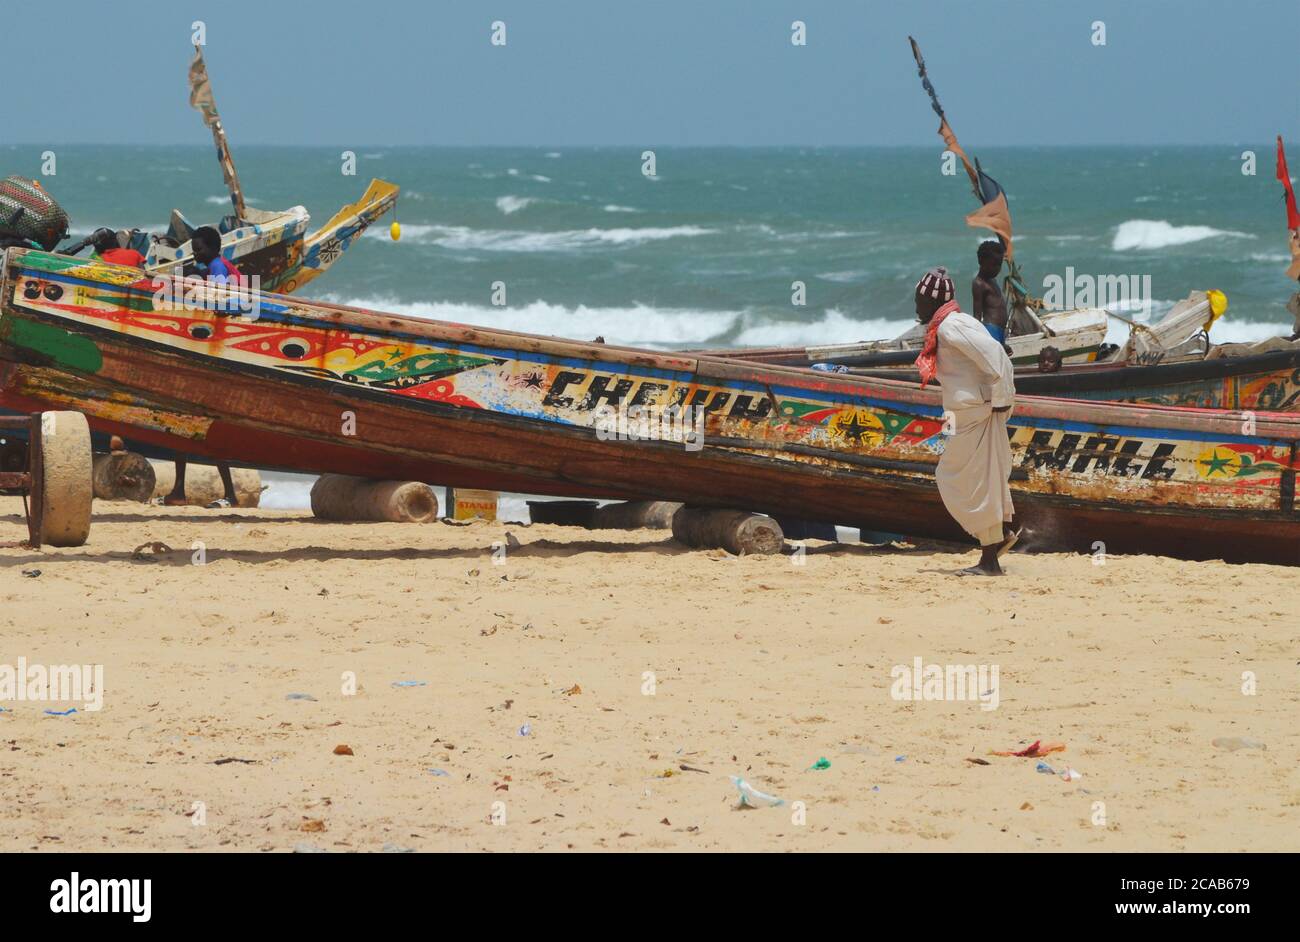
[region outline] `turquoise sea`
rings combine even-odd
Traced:
[[[260,209],[305,205],[318,223],[359,195],[372,175],[400,184],[403,238],[394,244],[379,226],[310,289],[317,296],[406,313],[571,337],[660,346],[803,344],[867,339],[896,332],[910,322],[910,289],[928,266],[944,264],[956,275],[960,297],[967,297],[981,232],[966,227],[962,217],[976,207],[964,175],[943,176],[939,147],[887,149],[655,149],[656,177],[643,175],[642,148],[562,149],[358,148],[355,177],[341,174],[340,150],[237,146],[235,155],[246,193]],[[1260,338],[1288,326],[1284,214],[1269,141],[1250,146],[1167,148],[1042,148],[981,151],[983,166],[1009,191],[1021,268],[1035,290],[1049,274],[1150,275],[1155,314],[1193,289],[1220,288],[1230,297],[1229,315],[1214,331],[1224,339]],[[54,147],[57,175],[40,178],[69,211],[78,234],[101,225],[162,230],[173,206],[195,222],[214,221],[229,205],[211,147]],[[39,175],[41,147],[0,146],[0,172]],[[793,280],[807,284],[805,306],[791,304]],[[1243,175],[1241,153],[1257,153],[1256,176]],[[491,304],[492,283],[505,282],[507,306]]]

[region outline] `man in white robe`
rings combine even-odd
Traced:
[[[977,540],[983,550],[978,564],[960,572],[975,575],[1002,575],[999,558],[1013,546],[1020,534],[1012,528],[1014,509],[1009,484],[1012,460],[1006,424],[1015,396],[1013,367],[1005,350],[978,320],[961,311],[953,298],[953,285],[943,268],[930,271],[916,287],[916,309],[919,320],[928,327],[925,347],[917,361],[923,384],[936,377],[941,384],[945,423],[944,451],[936,469],[936,480],[943,504],[959,525]]]

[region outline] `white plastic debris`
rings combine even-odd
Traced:
[[[779,806],[785,803],[783,799],[767,794],[756,789],[743,779],[737,776],[733,775],[729,778],[738,790],[740,795],[740,805],[754,808]]]

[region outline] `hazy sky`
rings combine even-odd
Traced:
[[[984,144],[1265,143],[1278,133],[1300,139],[1300,0],[648,0],[312,0],[306,1],[60,0],[8,8],[5,47],[0,143],[206,143],[205,130],[186,102],[190,23],[202,19],[208,28],[206,54],[221,112],[236,144],[383,145],[876,145],[933,143],[936,123],[917,81],[906,38],[910,32],[920,41],[936,85],[960,135]],[[791,45],[793,20],[807,23],[807,46]],[[505,47],[488,42],[496,19],[506,23]],[[1106,46],[1094,46],[1092,23],[1105,23]]]

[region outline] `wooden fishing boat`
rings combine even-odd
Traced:
[[[303,206],[296,206],[284,211],[270,212],[244,206],[242,215],[229,217],[218,226],[222,234],[222,255],[236,264],[244,276],[259,278],[262,290],[290,293],[298,290],[322,274],[376,222],[395,207],[400,189],[397,185],[373,178],[360,200],[343,206],[323,227],[308,235],[309,214]],[[150,275],[171,275],[193,260],[191,237],[193,230],[178,213],[174,213],[168,239],[150,242],[146,236],[142,250],[147,259],[145,269]]]
[[[1179,360],[1204,354],[1209,347],[1207,330],[1227,309],[1227,298],[1219,291],[1195,291],[1172,307],[1156,324],[1139,324],[1099,308],[1022,313],[1036,329],[1006,337],[1018,375],[1038,371],[1042,352],[1051,349],[1061,364],[1069,366],[1098,363],[1121,365]],[[738,348],[692,351],[697,355],[725,356],[772,364],[807,367],[816,364],[877,369],[910,367],[923,346],[925,331],[918,322],[893,341],[871,341],[797,347]],[[1103,344],[1111,317],[1131,325],[1132,334],[1125,345]]]
[[[1092,364],[1045,373],[1034,370],[1017,370],[1015,380],[1018,394],[1056,396],[1072,399],[1205,408],[1279,412],[1300,412],[1300,344],[1278,343],[1278,349],[1249,355],[1184,358],[1150,365],[1130,364]],[[894,379],[919,384],[920,378],[915,369],[852,368],[850,375]]]
[[[343,206],[325,225],[310,235],[306,235],[309,215],[303,206],[271,212],[249,207],[236,170],[224,126],[219,115],[201,47],[197,45],[189,73],[190,104],[199,111],[212,136],[224,180],[230,194],[232,212],[215,226],[221,232],[223,257],[234,262],[244,277],[256,278],[261,290],[291,293],[323,274],[373,223],[395,207],[400,187],[374,178],[359,201]],[[166,236],[153,238],[137,231],[131,234],[132,247],[146,256],[146,271],[152,275],[171,275],[193,260],[191,236],[195,228],[175,209]]]
[[[963,538],[941,503],[932,475],[945,439],[939,394],[910,384],[713,358],[580,343],[372,312],[278,295],[260,295],[256,319],[158,301],[138,271],[31,250],[8,250],[0,283],[0,402],[21,410],[78,408],[99,429],[212,459],[309,472],[333,472],[558,496],[677,500],[704,507],[731,507],[938,538]],[[1015,504],[1040,545],[1112,553],[1156,552],[1172,555],[1300,564],[1300,519],[1295,500],[1300,417],[1167,408],[1026,397],[1010,419]],[[610,437],[609,407],[699,408],[704,437],[692,448],[687,432],[634,442]]]
[[[1096,360],[1107,335],[1110,317],[1104,309],[1083,308],[1074,310],[1027,313],[1035,329],[1007,337],[1013,364],[1025,367],[1036,365],[1042,350],[1047,346],[1055,349],[1065,364],[1089,363]],[[800,347],[780,347],[699,351],[708,355],[735,356],[760,362],[785,365],[808,366],[814,363],[853,365],[872,363],[883,365],[895,362],[911,363],[924,344],[924,331],[920,324],[915,324],[895,339]]]

